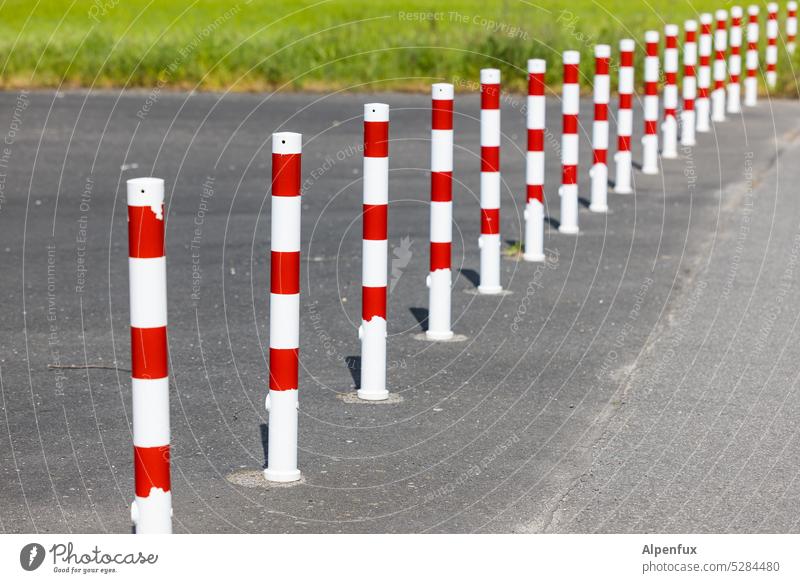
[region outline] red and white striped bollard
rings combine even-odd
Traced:
[[[787,1],[787,13],[786,26],[787,42],[786,47],[789,54],[793,56],[796,46],[797,24],[797,2],[793,0]]]
[[[723,10],[716,10],[716,27],[714,35],[714,52],[715,56],[714,61],[713,72],[714,88],[711,94],[711,118],[713,122],[724,122],[726,119],[725,111],[726,103],[726,93],[725,89],[726,77],[727,25],[727,11]]]
[[[759,16],[759,7],[751,4],[748,8],[747,40],[746,65],[746,76],[744,82],[744,88],[745,92],[744,101],[745,106],[752,107],[757,105],[758,97],[758,81],[759,55],[758,51],[759,31],[758,14]]]
[[[559,189],[560,201],[560,219],[559,232],[567,234],[575,234],[579,233],[578,218],[578,160],[579,154],[578,119],[580,99],[579,88],[579,71],[580,53],[576,51],[564,51],[563,58],[562,115],[563,119],[562,146],[562,183]]]
[[[359,329],[359,337],[361,341],[361,383],[357,392],[359,399],[375,401],[388,399],[389,394],[386,385],[387,299],[388,259],[388,184],[389,152],[389,105],[381,103],[369,103],[364,106],[363,232],[362,263],[362,323]]]
[[[132,402],[135,492],[135,499],[131,508],[131,516],[137,534],[168,534],[172,532],[172,508],[170,478],[170,431],[167,320],[167,303],[164,213],[164,180],[157,178],[147,177],[128,180],[127,185],[132,383]]]
[[[742,63],[741,56],[742,32],[741,26],[742,22],[743,11],[740,6],[733,6],[730,11],[731,17],[731,23],[729,43],[730,51],[728,66],[729,72],[729,81],[727,89],[727,112],[731,114],[741,113],[740,80]]]
[[[634,61],[635,41],[631,39],[621,39],[620,44],[620,60],[618,82],[619,104],[617,118],[617,151],[614,156],[615,162],[615,192],[621,194],[629,194],[633,191],[631,186],[632,166],[631,139],[633,128],[633,111],[632,107],[634,90]]]
[[[528,90],[526,120],[527,132],[526,175],[526,205],[524,213],[525,223],[525,238],[523,260],[533,262],[541,262],[545,260],[544,251],[544,188],[545,166],[544,140],[545,122],[545,78],[546,62],[542,59],[529,59],[528,64]]]
[[[711,72],[712,34],[711,30],[713,19],[711,13],[701,13],[700,18],[700,26],[701,26],[698,49],[699,57],[699,64],[697,75],[698,96],[695,102],[696,118],[696,131],[702,133],[710,131],[710,105],[709,92],[711,85]]]
[[[447,340],[453,337],[451,326],[451,289],[452,283],[451,260],[452,226],[452,183],[453,161],[453,120],[454,88],[452,84],[444,83],[432,84],[431,174],[430,251],[430,272],[427,279],[429,291],[429,308],[427,338],[431,340]]]
[[[608,107],[610,96],[609,64],[611,51],[609,45],[601,44],[595,46],[595,73],[593,86],[594,118],[592,132],[593,164],[590,170],[591,188],[590,211],[604,213],[608,211],[607,200],[608,171],[607,158],[609,135]]]
[[[480,128],[481,150],[481,187],[480,194],[481,216],[481,234],[479,239],[480,255],[480,280],[478,290],[480,294],[497,294],[503,291],[500,281],[500,254],[501,250],[500,227],[500,142],[501,138],[500,121],[500,70],[488,68],[480,71],[481,90],[481,109]]]
[[[767,4],[768,19],[766,25],[766,33],[767,43],[765,59],[767,71],[766,75],[768,88],[775,88],[777,80],[777,59],[778,55],[777,48],[778,26],[778,3],[771,2]]]
[[[695,126],[696,122],[695,113],[695,101],[697,93],[696,75],[697,53],[696,37],[697,33],[697,21],[688,19],[684,24],[685,38],[683,54],[683,78],[682,85],[683,107],[681,113],[681,145],[685,147],[695,146],[696,142]]]
[[[292,482],[300,479],[297,457],[298,431],[299,325],[300,294],[301,169],[302,136],[298,133],[282,132],[272,134],[271,244],[270,261],[270,304],[269,371],[269,388],[267,407],[269,413],[267,467],[264,471],[265,479],[275,482]]]
[[[642,172],[646,174],[658,174],[658,136],[657,129],[659,113],[658,83],[659,79],[659,56],[658,47],[660,34],[656,31],[651,30],[645,32],[646,48],[646,53],[644,73],[645,88],[644,107],[644,134],[642,138],[643,150],[643,159]]]
[[[662,158],[672,159],[677,157],[677,134],[678,126],[677,119],[678,97],[677,75],[679,59],[678,50],[678,39],[679,29],[677,25],[667,23],[665,30],[664,66],[665,84],[663,92],[664,110],[664,118],[662,124]]]

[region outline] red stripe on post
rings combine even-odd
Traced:
[[[618,136],[618,150],[623,151],[630,151],[631,143],[631,136]]]
[[[563,134],[578,134],[578,116],[576,115],[565,114],[563,117]]]
[[[594,150],[593,155],[593,164],[600,164],[607,165],[607,150],[603,149],[604,150]]]
[[[453,100],[432,100],[432,130],[453,130]]]
[[[387,240],[388,215],[388,205],[384,204],[375,205],[363,204],[363,240]]]
[[[657,134],[657,121],[651,120],[645,120],[645,134],[650,135]]]
[[[621,109],[632,109],[632,102],[633,98],[632,94],[620,94],[619,99],[619,105]]]
[[[481,234],[490,235],[499,234],[499,227],[500,209],[481,209]]]
[[[289,154],[284,154],[272,153],[272,196],[297,196],[300,194],[301,182],[301,154],[297,153]]]
[[[527,185],[527,201],[536,200],[543,203],[544,197],[543,185]]]
[[[298,386],[299,354],[299,348],[269,348],[269,389],[277,391],[293,390],[297,390]]]
[[[368,323],[374,317],[386,318],[387,307],[386,290],[386,286],[374,287],[362,286],[362,319]]]
[[[494,110],[500,109],[500,84],[481,84],[481,109]]]
[[[595,62],[596,70],[596,75],[607,75],[609,72],[609,57],[597,57]]]
[[[447,242],[430,242],[430,271],[435,271],[441,269],[450,269],[451,265],[451,243]]]
[[[161,379],[168,376],[168,352],[167,331],[165,326],[153,328],[143,328],[131,327],[131,353],[132,377],[138,379]]]
[[[388,157],[389,147],[388,133],[389,131],[389,122],[364,122],[364,156],[381,158]]]
[[[435,172],[431,171],[431,200],[435,202],[447,202],[452,200],[452,171],[445,171]]]
[[[596,103],[594,106],[594,117],[595,121],[608,121],[608,105],[604,103]]]
[[[579,81],[579,64],[564,64],[564,75],[563,84],[577,84]]]
[[[157,218],[151,207],[147,206],[128,206],[128,214],[129,256],[133,258],[155,258],[164,256],[164,207],[162,203],[161,208],[161,219]]]
[[[271,251],[271,275],[270,279],[271,289],[271,293],[282,294],[295,294],[299,293],[300,285],[299,281],[300,277],[300,252],[289,252]]]
[[[543,96],[545,93],[544,73],[529,73],[528,94],[532,96]]]
[[[169,468],[170,456],[170,445],[153,447],[134,447],[135,493],[137,497],[145,498],[149,496],[152,488],[158,488],[166,492],[170,492],[170,472]]]
[[[563,165],[562,168],[562,185],[572,185],[577,184],[578,173],[578,169],[576,165]]]
[[[632,67],[634,63],[634,57],[633,52],[626,51],[621,53],[621,63],[620,63],[622,67]]]
[[[544,129],[530,129],[527,131],[528,147],[528,151],[544,151]]]
[[[499,146],[481,146],[481,172],[499,172],[500,168],[500,150]]]

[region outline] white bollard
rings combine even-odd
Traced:
[[[480,194],[481,216],[481,234],[479,239],[480,255],[480,280],[478,291],[482,294],[497,294],[503,291],[500,282],[500,257],[501,249],[500,226],[500,192],[501,188],[500,173],[500,71],[496,69],[482,69],[480,74],[481,86],[481,112],[480,125],[481,153],[481,189]]]
[[[743,11],[740,6],[733,6],[730,11],[731,17],[730,37],[729,40],[730,52],[728,65],[729,73],[729,80],[727,90],[727,113],[736,114],[741,112],[741,97],[740,80],[742,63],[741,58],[742,30],[741,26],[742,22]]]
[[[778,26],[778,7],[777,3],[772,2],[767,5],[768,17],[766,25],[766,33],[767,43],[765,59],[767,70],[766,74],[768,88],[775,88],[777,80],[777,59],[778,55],[777,48]]]
[[[710,131],[710,103],[709,94],[711,86],[711,72],[712,34],[711,29],[713,20],[711,14],[703,12],[700,16],[701,29],[698,48],[699,56],[699,67],[697,73],[698,96],[695,103],[696,115],[696,128],[697,132],[705,133]]]
[[[267,405],[269,413],[267,467],[264,471],[265,480],[276,482],[292,482],[300,479],[297,458],[298,426],[298,402],[300,290],[301,166],[302,136],[297,133],[281,132],[272,135],[271,247],[269,367],[269,391]]]
[[[787,9],[786,28],[787,42],[786,47],[787,51],[790,55],[794,54],[796,46],[797,24],[797,9],[798,5],[797,2],[793,0],[789,0],[787,3]]]
[[[678,68],[678,39],[679,29],[677,25],[667,24],[665,28],[665,39],[664,62],[665,85],[663,90],[664,110],[664,118],[662,124],[662,136],[663,140],[662,151],[662,158],[673,159],[677,157],[677,133],[678,127],[677,118],[678,96],[677,76]]]
[[[713,122],[717,123],[726,121],[725,109],[726,105],[726,93],[725,89],[726,75],[726,61],[725,56],[727,48],[727,12],[724,10],[716,10],[716,27],[714,37],[714,48],[715,54],[713,70],[714,89],[711,94],[711,118]]]
[[[528,64],[528,89],[526,122],[527,130],[526,179],[526,205],[524,213],[525,224],[524,261],[541,262],[545,260],[544,251],[544,187],[545,165],[544,140],[545,122],[545,78],[546,62],[541,59],[529,59]]]
[[[644,75],[645,87],[644,110],[644,134],[642,138],[643,150],[643,158],[642,173],[647,174],[658,174],[658,136],[657,129],[659,109],[658,84],[659,76],[659,59],[658,54],[659,32],[650,30],[645,33],[646,47],[646,53]]]
[[[609,136],[608,107],[610,96],[609,64],[611,51],[609,45],[595,45],[595,71],[593,95],[594,107],[594,119],[592,131],[593,164],[590,170],[591,190],[590,211],[604,213],[608,211],[607,200],[608,171],[607,156]]]
[[[697,93],[697,88],[695,72],[697,63],[697,46],[696,42],[697,24],[696,20],[688,20],[684,22],[685,38],[683,56],[684,73],[682,86],[683,106],[681,113],[681,145],[685,147],[695,146],[696,142],[695,126],[696,122],[695,111],[695,101]]]
[[[430,251],[430,272],[427,279],[429,291],[429,306],[427,338],[431,340],[447,340],[453,337],[451,326],[451,297],[452,275],[451,268],[452,212],[453,133],[453,116],[454,88],[452,84],[444,83],[435,83],[432,87],[431,173]]]
[[[172,510],[170,476],[170,432],[167,321],[166,263],[164,239],[164,180],[148,177],[128,180],[127,185],[132,383],[132,403],[135,491],[135,499],[131,507],[131,516],[137,534],[170,534],[172,530]]]
[[[387,238],[388,216],[389,112],[389,105],[381,103],[372,103],[364,105],[364,160],[363,183],[362,320],[359,332],[361,343],[361,382],[357,393],[359,398],[372,401],[386,400],[389,395],[386,385],[387,291],[388,242]]]
[[[578,160],[579,152],[578,119],[580,99],[579,90],[579,71],[580,53],[576,51],[564,51],[563,57],[562,115],[563,119],[562,146],[562,183],[559,190],[560,200],[560,221],[559,232],[567,234],[575,234],[579,233],[578,218]]]
[[[759,26],[758,21],[759,7],[755,5],[749,5],[748,10],[747,41],[748,45],[746,55],[746,68],[747,70],[744,85],[745,92],[744,101],[745,106],[752,107],[757,106],[758,96],[758,79],[757,77],[759,65],[758,43],[759,39]]]
[[[614,156],[615,162],[615,192],[621,194],[632,194],[631,178],[632,170],[631,138],[633,127],[633,111],[632,107],[634,90],[634,59],[635,41],[631,39],[621,39],[620,44],[620,59],[618,85],[619,103],[617,121],[617,151]]]

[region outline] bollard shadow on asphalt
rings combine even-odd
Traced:
[[[459,269],[459,273],[463,276],[476,288],[479,286],[480,278],[478,272],[472,269],[464,269]]]
[[[429,310],[426,308],[415,307],[411,307],[409,310],[417,321],[420,326],[422,332],[426,332],[428,329],[428,324]]]
[[[548,216],[546,218],[545,216],[545,221],[549,224],[551,228],[557,230],[560,226],[560,221],[552,217]]]
[[[268,443],[269,439],[268,424],[264,423],[259,425],[261,441],[262,446],[264,459],[263,469],[266,469],[268,465]]]
[[[361,356],[346,356],[345,359],[346,365],[352,377],[356,390],[360,389],[361,385]]]

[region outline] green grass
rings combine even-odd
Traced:
[[[533,0],[426,2],[411,0],[334,0],[318,2],[277,0],[215,2],[207,0],[74,0],[0,0],[0,83],[4,87],[113,87],[126,86],[248,90],[283,89],[297,90],[374,89],[423,90],[433,81],[444,79],[473,84],[481,67],[496,66],[503,70],[505,87],[523,90],[525,60],[538,56],[549,60],[548,82],[559,85],[560,52],[566,48],[581,50],[583,73],[591,75],[591,53],[594,42],[616,43],[626,35],[641,40],[646,27],[663,28],[664,21],[682,23],[684,19],[728,3],[719,1],[611,0],[602,3],[589,0],[574,0],[566,13],[563,1]],[[781,42],[779,53],[779,94],[793,96],[798,93],[792,69]]]

